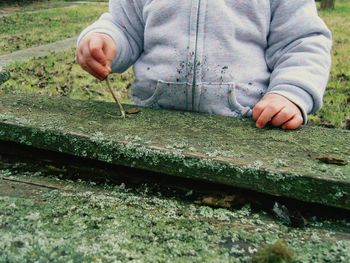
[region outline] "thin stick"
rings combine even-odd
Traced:
[[[125,118],[125,113],[124,109],[122,105],[118,99],[118,94],[116,94],[116,92],[112,89],[109,81],[108,76],[107,76],[105,80],[106,80],[107,86],[113,97],[115,101],[118,105],[120,111],[123,118]]]
[[[42,187],[50,189],[58,190],[62,190],[64,189],[53,186],[49,185],[48,185],[37,183],[25,181],[13,179],[7,178],[1,178],[0,180],[9,181],[19,183],[31,185],[36,186]]]

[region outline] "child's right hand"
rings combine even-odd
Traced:
[[[106,34],[100,33],[91,33],[84,37],[77,48],[76,55],[77,62],[80,64],[83,69],[100,80],[104,79],[108,76],[111,71],[112,63],[116,55],[116,46],[112,38]]]

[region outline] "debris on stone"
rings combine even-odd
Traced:
[[[317,157],[316,159],[323,163],[329,164],[342,165],[346,165],[348,164],[348,160],[347,162],[346,160],[331,156],[325,156],[321,157]]]
[[[134,107],[128,109],[127,110],[126,108],[125,113],[129,115],[133,114],[137,114],[141,112],[142,111],[138,108]]]

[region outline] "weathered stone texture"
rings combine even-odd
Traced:
[[[49,98],[36,95],[5,95],[0,98],[0,139],[17,142],[39,148],[68,153],[78,156],[160,172],[166,174],[212,181],[254,190],[275,195],[280,195],[297,199],[350,209],[350,132],[345,130],[306,126],[299,130],[290,132],[269,128],[261,130],[255,128],[252,121],[193,113],[161,110],[143,109],[139,114],[131,115],[125,120],[118,117],[116,106],[112,103],[89,101],[77,101],[55,97]]]

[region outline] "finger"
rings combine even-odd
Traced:
[[[81,67],[87,72],[89,73],[96,78],[102,80],[103,78],[99,75],[97,75],[95,71],[90,68],[84,61],[82,64],[81,62]]]
[[[264,128],[268,122],[270,122],[273,117],[279,112],[282,110],[283,106],[274,104],[272,105],[268,105],[263,111],[260,115],[256,122],[256,127],[259,128]]]
[[[279,112],[275,115],[271,121],[271,124],[276,127],[278,127],[290,120],[298,113],[294,111],[289,109],[290,108],[285,107]]]
[[[103,47],[103,51],[105,55],[106,59],[106,66],[111,72],[112,64],[112,63],[116,55],[116,48],[113,40],[111,38],[111,41],[105,41]]]
[[[106,57],[103,50],[103,40],[100,38],[91,38],[91,39],[89,43],[89,49],[91,56],[92,57],[102,65],[105,66],[106,64]]]
[[[109,73],[108,69],[106,69],[106,67],[94,59],[90,54],[88,48],[87,52],[85,49],[83,55],[85,64],[87,71],[99,79],[104,79]]]
[[[77,50],[75,60],[77,61],[75,62],[81,65],[82,57],[82,55],[79,50]]]
[[[83,50],[88,48],[88,47],[85,43],[84,45],[84,41],[82,41],[76,50],[76,62],[79,64],[81,64],[82,59],[84,51]]]
[[[104,76],[97,73],[95,69],[91,68],[89,64],[87,62],[86,63],[84,58],[82,58],[81,61],[81,67],[86,71],[92,75],[96,78],[101,80],[105,77]]]
[[[263,100],[262,100],[259,102],[254,106],[252,114],[253,114],[253,120],[256,121],[264,110],[267,105],[267,103]]]
[[[75,63],[79,64],[79,57],[80,53],[79,55],[79,50],[77,49],[75,53]]]
[[[79,65],[86,71],[98,79],[99,79],[103,78],[104,77],[97,73],[95,69],[91,68],[90,64],[89,66],[89,61],[91,61],[91,57],[89,47],[89,39],[84,39],[80,44],[77,49],[76,54],[76,60]]]
[[[303,117],[299,114],[298,114],[293,117],[293,118],[282,125],[282,129],[293,130],[298,128],[302,125],[303,121]]]

